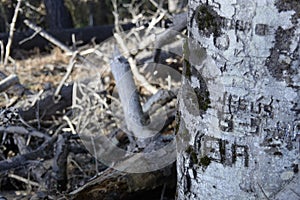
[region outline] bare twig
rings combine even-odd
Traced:
[[[4,57],[4,45],[2,40],[0,40],[0,46],[1,50],[0,55],[0,63],[1,65],[4,64],[4,59],[3,61]]]
[[[141,2],[139,2],[135,1],[134,5],[133,3],[123,4],[124,8],[128,8],[126,9],[130,12],[131,16],[131,20],[133,23],[137,23],[140,22],[143,17],[143,13],[140,12],[140,9],[143,4],[142,0]]]
[[[145,35],[149,35],[156,24],[162,20],[166,13],[167,12],[161,12],[163,13],[159,13],[157,17],[152,18],[152,19],[147,29],[146,28],[146,32]]]
[[[6,106],[6,108],[13,106],[19,99],[21,97],[17,96],[14,96],[8,100],[5,106]]]
[[[119,17],[117,4],[117,0],[113,0],[111,1],[112,3],[114,11],[113,9],[114,21],[114,23],[116,31],[117,32],[119,33],[123,31],[122,30],[119,22]]]
[[[30,131],[25,128],[21,126],[12,126],[6,127],[0,126],[0,133],[5,133],[3,132],[7,133],[18,134],[22,135],[33,136],[46,139],[46,140],[50,140],[50,136],[46,135],[46,134],[35,130],[31,131]]]
[[[31,36],[24,39],[19,42],[18,44],[21,45],[26,42],[33,39],[35,36],[39,34],[39,33],[37,30],[36,32],[31,35]]]
[[[153,0],[149,0],[149,2],[153,4],[153,6],[154,6],[158,9],[162,8],[161,7],[158,3]]]
[[[10,87],[14,85],[19,82],[19,80],[17,76],[18,75],[12,74],[2,80],[0,82],[0,92],[2,92],[6,90]]]
[[[73,51],[76,51],[76,38],[75,34],[72,34],[71,39],[72,37],[72,45]]]
[[[10,52],[10,48],[12,43],[13,37],[15,26],[15,25],[17,18],[21,3],[22,0],[18,0],[15,10],[14,15],[12,19],[12,21],[10,25],[10,29],[8,42],[6,46],[6,49],[4,61],[4,65],[6,65],[8,61]]]
[[[71,130],[72,134],[76,134],[76,130],[75,130],[74,126],[69,118],[69,116],[68,118],[65,114],[63,117],[63,118],[67,123],[69,127]]]
[[[70,75],[76,62],[76,59],[75,61],[77,54],[77,52],[75,52],[72,57],[67,68],[67,72],[66,73],[60,82],[60,83],[56,90],[54,94],[54,97],[57,99],[59,99],[59,94],[61,90],[61,89]]]
[[[26,184],[30,184],[29,185],[38,187],[41,185],[38,183],[30,180],[14,174],[8,174],[8,177],[13,178]]]
[[[270,199],[263,188],[260,184],[261,183],[257,183],[257,184],[261,190],[262,193],[267,200],[271,200]]]
[[[163,17],[167,15],[169,18],[167,11],[163,9],[163,2],[165,1],[161,0],[159,2],[159,3],[154,2],[156,1],[151,0],[150,1],[157,9],[155,13],[152,18],[150,23],[146,30],[146,34],[144,35],[149,35],[149,33],[151,33],[155,25],[163,19]]]

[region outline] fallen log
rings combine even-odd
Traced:
[[[19,115],[26,121],[35,120],[42,120],[51,119],[51,118],[59,113],[62,113],[63,110],[71,106],[72,104],[72,95],[73,85],[71,85],[65,86],[67,85],[63,86],[59,94],[60,98],[56,100],[54,94],[50,95],[49,95],[43,99],[37,101],[33,106],[26,110],[21,108],[19,110]]]
[[[96,43],[102,42],[113,35],[114,25],[102,25],[104,26],[89,27],[69,29],[57,30],[49,31],[49,34],[63,43],[67,45],[72,45],[72,34],[75,34],[76,41],[80,41],[82,44],[86,44],[90,42],[94,38]],[[45,39],[31,30],[24,32],[15,32],[14,37],[12,43],[11,49],[21,49],[28,50],[32,49],[36,47],[42,49],[44,49],[51,44]],[[0,40],[2,40],[5,47],[9,37],[9,33],[0,33]],[[130,29],[134,27],[134,24],[127,24],[122,26],[125,31]],[[37,34],[33,37],[31,36]],[[20,42],[25,40],[25,42]]]
[[[138,199],[137,196],[142,193],[142,194],[146,194],[147,192],[162,186],[165,185],[170,189],[175,188],[176,184],[176,168],[174,163],[164,168],[156,171],[145,173],[127,173],[115,170],[111,168],[106,169],[105,171],[101,172],[99,176],[93,180],[90,181],[83,186],[72,192],[67,196],[71,199],[77,200],[102,199],[124,199],[122,200],[131,199]],[[152,199],[147,196],[143,195],[143,199]]]

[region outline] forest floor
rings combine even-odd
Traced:
[[[46,53],[33,50],[29,52],[21,51],[14,52],[14,61],[6,67],[2,67],[0,71],[6,75],[17,74],[20,84],[24,90],[22,94],[16,92],[15,85],[0,94],[1,117],[0,130],[0,198],[13,199],[68,199],[71,192],[83,186],[108,167],[86,150],[85,146],[80,138],[86,134],[78,135],[78,132],[85,132],[89,129],[82,128],[84,123],[91,123],[80,118],[88,118],[92,121],[104,122],[100,127],[102,132],[110,137],[116,137],[124,149],[129,140],[119,126],[124,126],[124,118],[120,117],[122,108],[119,101],[115,99],[115,84],[109,65],[114,46],[112,42],[107,41],[99,45],[88,45],[81,47],[80,52],[91,52],[82,56],[93,66],[88,68],[85,62],[63,52],[56,46]],[[143,59],[149,60],[154,53],[147,51],[135,55],[136,63],[141,74],[158,90],[177,90],[181,80],[172,80],[167,77],[151,77],[152,70],[147,72],[145,65],[140,63]],[[55,97],[55,93],[60,84],[64,85],[59,92],[63,92],[65,86],[75,84],[85,84],[82,94],[88,98],[74,97],[74,91],[68,93],[71,104],[63,102],[61,108],[51,105],[48,109],[49,103],[44,99]],[[176,99],[171,98],[166,104],[167,110],[170,114],[169,121],[162,134],[173,135],[175,124],[174,120],[176,105]],[[148,193],[149,198],[160,199],[162,191],[166,190],[165,199],[172,199],[174,195],[174,185],[167,189],[161,184],[156,185],[160,187],[154,187],[146,190],[151,191],[153,196]],[[176,73],[181,72],[181,55],[169,54],[163,59],[164,65],[172,66]],[[142,84],[137,86],[142,99],[145,103],[152,95]],[[87,101],[92,104],[81,104],[83,110],[73,112],[74,100],[78,98],[86,103]],[[67,97],[62,94],[63,100],[59,99],[58,105]],[[40,155],[28,156],[35,152],[42,154]],[[97,110],[91,110],[92,106],[97,106]],[[94,118],[93,112],[97,112],[98,116]],[[101,99],[94,102],[96,96]],[[20,111],[26,114],[19,116]],[[51,109],[57,109],[53,114]],[[10,167],[11,162],[16,166]],[[99,86],[93,86],[94,82]],[[21,159],[23,163],[16,160]],[[23,154],[29,157],[24,158]],[[104,106],[108,104],[108,109]],[[125,139],[125,143],[120,142]],[[75,65],[71,66],[73,61]]]

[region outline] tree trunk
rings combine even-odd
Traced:
[[[213,1],[189,0],[189,38],[184,46],[185,66],[183,83],[179,101],[179,108],[180,122],[177,141],[178,149],[177,167],[178,177],[178,199],[300,199],[299,156],[300,140],[300,75],[299,62],[300,47],[299,42],[300,24],[300,5],[297,0],[267,0],[228,1],[218,0]]]
[[[44,0],[45,7],[46,7],[47,16],[46,20],[47,19],[48,28],[51,30],[56,30],[61,29],[72,28],[73,26],[73,22],[70,13],[67,8],[64,4],[64,0]]]

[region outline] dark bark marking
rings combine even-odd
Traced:
[[[256,24],[255,27],[255,34],[260,36],[264,36],[269,34],[270,33],[270,29],[269,25],[263,24]]]
[[[187,150],[186,148],[186,153],[189,155],[190,159],[192,162],[192,164],[197,164],[198,162],[197,154],[192,146],[188,146]]]
[[[212,159],[210,157],[206,156],[200,158],[200,163],[199,164],[204,167],[204,169],[208,167],[211,162]]]
[[[291,51],[290,46],[294,37],[296,31],[295,27],[287,29],[282,29],[284,28],[280,27],[276,30],[275,37],[275,42],[274,47],[270,50],[271,52],[270,56],[267,59],[265,64],[270,73],[276,80],[280,81],[284,81],[290,86],[294,85],[293,84],[292,77],[297,74],[297,69],[294,69],[293,66],[294,62],[300,62],[296,60],[299,56],[299,42],[297,47],[294,52]],[[282,57],[286,58],[288,59],[282,59]],[[290,59],[289,63],[287,60],[289,60]]]
[[[232,163],[236,163],[237,159],[241,157],[244,157],[243,162],[244,162],[244,166],[247,167],[249,166],[249,151],[248,153],[249,149],[248,146],[244,145],[240,145],[234,144],[232,146]]]
[[[222,33],[220,24],[222,24],[223,18],[218,15],[216,11],[214,11],[213,7],[208,5],[202,4],[196,10],[196,21],[198,25],[198,28],[201,33],[207,37],[210,37],[211,34],[215,35],[213,36],[215,37],[219,37],[221,34]]]

